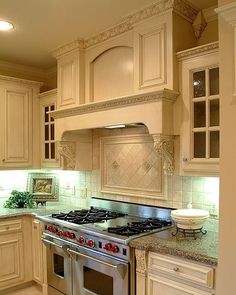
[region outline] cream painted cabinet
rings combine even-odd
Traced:
[[[180,133],[181,145],[181,160],[182,174],[188,175],[200,175],[213,176],[219,174],[220,140],[220,106],[219,83],[219,70],[218,47],[218,43],[213,43],[178,53],[180,61],[181,75],[182,79],[181,84],[182,114],[182,123]]]
[[[165,255],[150,252],[148,256],[148,263],[147,286],[147,295],[167,295],[209,295],[214,294],[214,281],[215,271],[213,268],[203,264],[195,263],[187,261],[187,260]]]
[[[38,97],[40,83],[12,78],[3,76],[0,76],[0,139],[1,142],[0,147],[0,168],[15,168],[32,167],[35,162],[36,165],[37,159],[37,142],[38,138],[37,134],[38,120],[37,113],[38,115],[37,95]],[[33,150],[35,158],[33,162]],[[32,136],[34,131],[34,137]]]
[[[43,283],[43,253],[41,237],[42,231],[41,225],[40,221],[36,220],[33,220],[32,227],[32,248],[33,268],[33,279],[37,282],[41,284]]]
[[[54,55],[58,61],[57,68],[58,76],[58,84],[57,82],[58,87],[57,106],[59,109],[64,108],[73,107],[80,104],[84,102],[84,54],[82,49],[80,49],[80,45],[75,41],[71,46],[71,50],[65,54],[57,50]]]
[[[54,111],[56,108],[57,94],[57,90],[55,89],[40,94],[40,135],[41,143],[40,141],[41,150],[40,148],[41,162],[41,167],[53,168],[60,167],[60,163],[55,139],[55,121],[49,114],[50,111]]]
[[[31,281],[32,277],[32,270],[31,265],[32,261],[31,254],[31,244],[29,243],[31,238],[31,218],[26,217],[24,218],[5,218],[0,221],[0,287],[0,291],[7,288],[21,284],[28,281]]]

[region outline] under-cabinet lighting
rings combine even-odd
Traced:
[[[0,20],[0,30],[3,31],[7,31],[12,30],[14,26],[13,25],[12,23],[6,21]]]
[[[106,126],[105,128],[111,129],[120,128],[124,128],[127,126],[123,124],[120,124],[116,125]]]

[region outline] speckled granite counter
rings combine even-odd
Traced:
[[[3,218],[19,216],[28,215],[38,215],[40,216],[49,215],[53,213],[58,213],[63,211],[67,211],[79,209],[83,208],[79,206],[75,206],[61,205],[58,205],[54,206],[50,206],[40,207],[33,209],[29,209],[25,208],[21,209],[14,209],[2,208],[4,207],[0,206],[0,219]]]
[[[195,261],[201,262],[213,266],[217,266],[218,233],[214,232],[207,232],[206,236],[198,237],[195,241],[193,238],[173,237],[171,233],[176,229],[170,229],[150,235],[145,236],[132,240],[130,246],[142,250],[156,252],[162,254],[168,254],[181,257]]]

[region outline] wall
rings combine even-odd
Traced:
[[[236,119],[236,98],[233,97],[234,77],[235,73],[234,68],[234,43],[233,30],[232,26],[226,23],[224,19],[220,16],[219,21],[220,69],[220,88],[222,100],[221,103],[221,148],[220,175],[221,180],[220,185],[220,218],[219,237],[220,241],[219,248],[219,266],[218,268],[217,295],[231,295],[236,294],[236,285],[235,281],[236,267],[236,257],[235,253],[236,245],[236,236],[234,232],[236,200],[235,196],[236,188],[235,174],[236,156],[236,137],[235,133]],[[228,0],[219,0],[219,6],[232,2]]]
[[[186,208],[188,203],[192,202],[194,208],[200,208],[209,210],[211,217],[205,227],[209,230],[214,231],[218,231],[219,183],[219,179],[215,177],[191,177],[169,176],[165,178],[165,192],[167,196],[167,200],[166,203],[157,200],[154,204],[175,208]],[[104,196],[99,191],[99,176],[98,171],[77,172],[71,171],[52,171],[53,173],[57,173],[59,181],[59,202],[48,202],[47,206],[54,206],[65,205],[78,207],[79,206],[88,206],[90,197],[93,196]],[[23,191],[27,190],[27,178],[29,173],[34,172],[39,172],[40,170],[32,170],[28,171],[0,171],[0,207],[9,196],[13,189]],[[113,200],[120,199],[136,202],[141,200],[131,197],[118,196],[113,194],[105,194]],[[143,198],[141,199],[142,203],[149,203]],[[43,172],[48,172],[51,170],[41,170]]]

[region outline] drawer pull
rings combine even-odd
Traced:
[[[10,226],[6,226],[6,230],[9,230],[10,228]]]
[[[180,271],[179,267],[174,267],[173,270],[175,272],[179,272]]]

